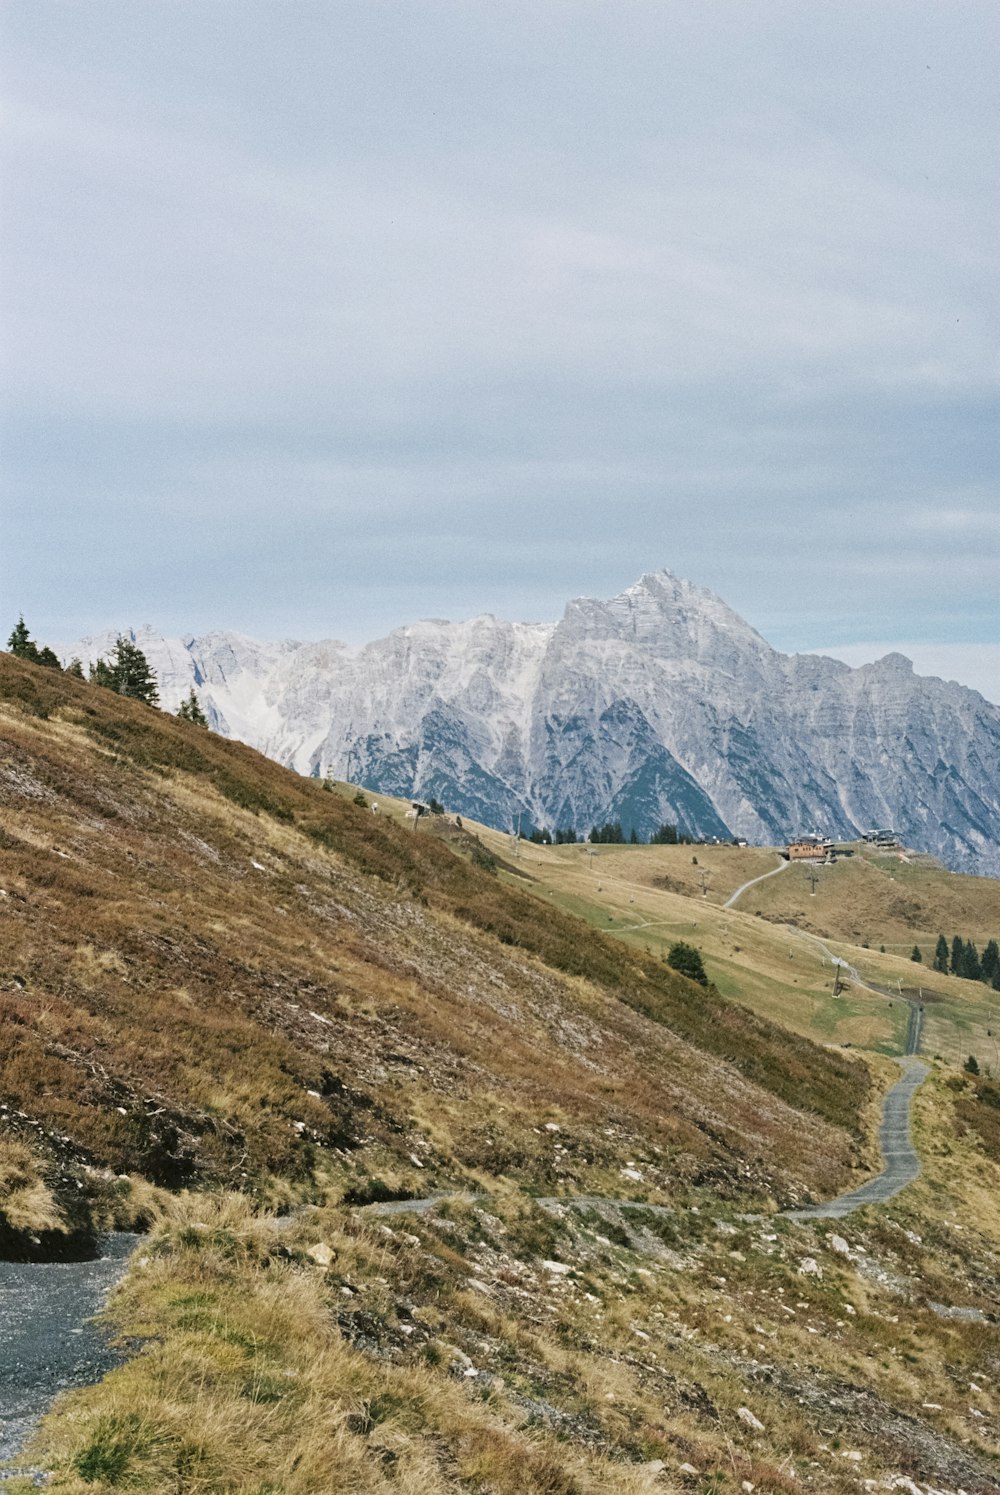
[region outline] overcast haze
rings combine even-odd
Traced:
[[[570,595],[609,596],[660,565],[718,592],[780,648],[841,651],[936,648],[951,674],[998,700],[997,302],[997,4],[725,4],[284,0],[23,2],[0,4],[7,103],[2,313],[6,367],[1,581],[5,618],[22,609],[37,636],[64,640],[106,626],[149,621],[168,632],[227,627],[262,636],[367,638],[422,615],[555,618]]]

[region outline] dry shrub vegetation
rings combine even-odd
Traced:
[[[985,1492],[995,1426],[962,1410],[961,1376],[996,1382],[996,1327],[942,1321],[908,1288],[906,1332],[892,1290],[829,1250],[823,1230],[770,1222],[775,1207],[837,1192],[874,1160],[871,1119],[886,1072],[788,1033],[508,884],[471,845],[404,828],[203,729],[0,655],[0,1094],[8,1133],[0,1159],[0,1217],[11,1243],[128,1223],[153,1225],[108,1313],[134,1353],[100,1385],[72,1395],[44,1424],[37,1452],[57,1489],[256,1492],[344,1490],[523,1492],[854,1489],[859,1465],[842,1457],[856,1424],[867,1470],[923,1470]],[[970,1080],[955,1091],[935,1082],[935,1133],[950,1140],[921,1198],[924,1268],[943,1296],[985,1309],[997,1229],[979,1216],[990,1136],[966,1114],[990,1107]],[[364,1202],[448,1194],[428,1215],[378,1216]],[[851,1243],[893,1263],[912,1216],[886,1242],[862,1221]],[[975,1205],[975,1233],[950,1228],[951,1213]],[[641,1215],[601,1205],[608,1196],[655,1208]],[[798,1275],[806,1253],[823,1258],[822,1279]],[[594,1196],[595,1204],[536,1203],[533,1196]],[[741,1405],[756,1412],[763,1434],[739,1418]]]

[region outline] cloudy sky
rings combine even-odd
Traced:
[[[848,0],[838,5],[611,0],[0,0],[6,103],[2,315],[6,381],[0,574],[4,618],[23,609],[36,635],[66,640],[99,627],[149,621],[169,631],[232,627],[259,635],[369,637],[416,616],[552,618],[572,595],[610,595],[660,565],[718,591],[780,648],[840,651],[851,660],[895,647],[1000,699],[997,304],[998,10],[994,0]]]

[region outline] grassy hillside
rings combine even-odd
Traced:
[[[5,658],[0,663],[3,757],[0,767],[0,829],[4,837],[1,1087],[7,1097],[102,1164],[171,1187],[197,1181],[313,1180],[318,1169],[358,1176],[371,1158],[413,1187],[420,1171],[441,1185],[499,1173],[547,1190],[560,1180],[538,1155],[535,1128],[545,1107],[578,1118],[589,1138],[571,1171],[582,1188],[605,1182],[616,1159],[603,1139],[607,1125],[653,1133],[688,1177],[707,1170],[766,1191],[830,1187],[845,1174],[869,1080],[863,1066],[787,1040],[784,1034],[567,917],[558,917],[421,829],[407,830],[237,745],[133,703]],[[472,1097],[491,1097],[492,1136],[482,1136]]]
[[[902,993],[925,1004],[925,1052],[959,1063],[973,1052],[982,1064],[1000,1065],[1000,995],[981,984],[931,970],[934,940],[922,933],[925,961],[913,963],[914,930],[893,941],[898,894],[890,873],[912,877],[925,904],[925,919],[933,928],[936,897],[965,937],[976,937],[981,950],[991,928],[1000,927],[1000,881],[952,875],[934,864],[893,861],[886,873],[884,856],[866,850],[831,867],[808,868],[792,865],[748,889],[731,910],[722,905],[740,886],[781,865],[776,852],[758,848],[589,846],[549,847],[521,844],[514,864],[539,897],[588,921],[630,948],[657,957],[679,939],[700,947],[711,979],[726,996],[791,1029],[816,1039],[894,1055],[902,1050],[908,1009],[897,997]],[[884,992],[875,994],[840,974],[835,997],[835,955]],[[510,838],[478,827],[484,842],[498,855],[512,856]],[[860,944],[849,938],[861,908],[870,940]]]
[[[245,747],[89,686],[0,655],[0,1163],[0,1239],[8,1253],[73,1249],[97,1226],[132,1223],[150,1231],[108,1313],[132,1350],[127,1364],[47,1418],[34,1453],[58,1490],[317,1494],[331,1490],[569,1495],[649,1491],[854,1491],[861,1474],[907,1473],[979,1494],[995,1487],[997,1326],[987,1319],[998,1261],[993,1083],[941,1067],[920,1113],[929,1173],[900,1207],[846,1224],[847,1257],[824,1226],[792,1226],[775,1206],[833,1194],[871,1168],[878,1100],[893,1066],[813,1043],[725,995],[698,987],[671,972],[637,917],[626,885],[606,908],[580,890],[524,880],[539,870],[484,833],[404,820],[404,806],[381,798],[377,815],[348,788],[298,779]],[[775,925],[712,907],[712,917],[760,934],[730,958],[767,989]],[[712,901],[654,888],[674,916],[700,925]],[[378,1200],[441,1195],[425,1213],[380,1215]],[[930,1297],[980,1317],[958,1328],[929,1306]],[[920,1237],[920,1284],[906,1274]],[[970,1421],[968,1382],[984,1386]]]

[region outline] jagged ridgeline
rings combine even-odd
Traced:
[[[724,1194],[790,1199],[837,1190],[857,1154],[859,1114],[870,1080],[861,1061],[811,1045],[543,903],[501,873],[472,836],[441,840],[430,821],[410,830],[201,727],[5,654],[0,657],[0,925],[0,1096],[82,1160],[170,1187],[212,1181],[250,1188],[273,1176],[303,1181],[331,1169],[355,1190],[379,1172],[405,1192],[503,1176],[530,1187],[555,1188],[561,1178],[537,1128],[541,1106],[563,1106],[581,1130],[569,1172],[583,1191],[619,1185],[621,1138],[646,1135],[661,1149],[660,1188],[711,1179]]]
[[[168,640],[148,629],[135,635],[157,675],[167,708],[173,710],[194,685],[214,730],[239,738],[304,774],[331,774],[385,793],[431,797],[496,829],[588,827],[612,823],[646,841],[667,823],[692,836],[777,844],[811,827],[847,841],[872,828],[892,826],[907,844],[961,870],[1000,875],[1000,708],[960,685],[917,676],[898,653],[859,669],[820,656],[780,654],[718,597],[662,571],[651,574],[612,600],[576,599],[556,624],[518,624],[484,616],[454,624],[433,620],[405,626],[359,649],[332,642],[267,644],[227,632]],[[86,662],[113,646],[110,636],[72,646]]]

